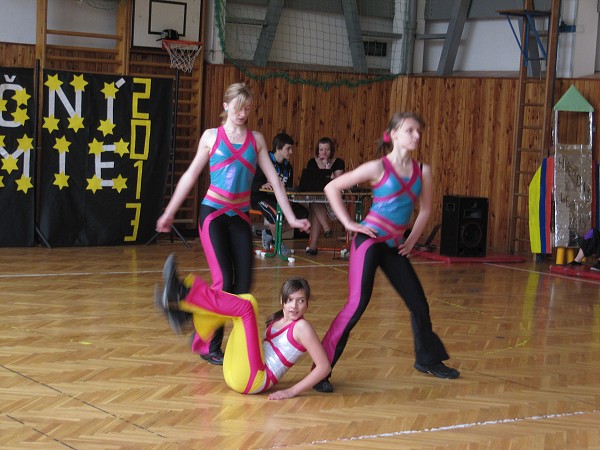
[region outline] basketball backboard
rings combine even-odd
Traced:
[[[200,34],[202,19],[201,0],[133,0],[132,47],[144,47],[161,48],[160,38],[162,30],[169,29],[176,30],[179,34],[180,39],[188,41],[200,41]]]

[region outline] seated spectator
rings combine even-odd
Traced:
[[[344,173],[345,169],[345,162],[341,159],[335,157],[335,145],[332,139],[328,137],[324,137],[318,140],[315,150],[315,158],[308,161],[307,168],[321,170],[328,178],[333,179]],[[316,255],[318,251],[317,247],[319,236],[322,229],[325,237],[332,237],[332,232],[327,207],[325,203],[312,203],[309,208],[309,220],[311,224],[309,244],[305,252],[310,255]]]
[[[261,189],[266,190],[273,190],[272,184],[268,182],[262,170],[258,166],[253,182],[251,192],[251,208],[261,211],[268,224],[268,229],[262,230],[262,244],[265,250],[269,252],[275,233],[276,210],[277,202],[275,196],[270,193],[261,191]],[[284,133],[280,133],[273,138],[272,145],[269,155],[283,185],[287,188],[293,188],[293,168],[289,160],[293,150],[294,141],[290,136]],[[307,219],[309,214],[307,209],[302,205],[295,203],[291,203],[292,208],[294,213],[298,219]],[[287,255],[291,252],[282,243],[281,254]],[[282,232],[290,229],[289,225],[285,222]]]
[[[600,258],[600,232],[598,229],[592,228],[582,237],[578,238],[579,251],[574,260],[568,264],[572,266],[583,266],[582,261],[584,257],[596,256],[596,258]],[[596,271],[600,271],[600,259],[598,259],[596,263],[589,269]]]

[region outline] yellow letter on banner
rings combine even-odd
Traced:
[[[131,119],[131,151],[130,155],[131,159],[144,160],[148,160],[151,125],[151,121],[147,120],[141,120]],[[138,142],[137,144],[138,138],[137,134],[138,128],[141,128],[142,138],[143,139],[142,144],[141,153],[138,152]]]
[[[123,237],[125,242],[132,242],[136,241],[140,218],[141,212],[141,203],[127,203],[125,208],[131,209],[135,209],[135,214],[134,219],[130,222],[133,227],[133,231],[132,235]]]
[[[138,170],[138,174],[136,186],[136,199],[140,200],[141,196],[142,182],[143,164],[144,165],[143,161],[137,161],[133,164]]]
[[[151,79],[145,78],[134,78],[134,83],[141,84],[145,87],[143,92],[133,92],[132,109],[132,117],[139,119],[149,119],[149,113],[144,113],[140,112],[138,106],[139,100],[146,99],[150,99],[151,85]]]

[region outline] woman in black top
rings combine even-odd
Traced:
[[[335,157],[335,145],[332,139],[328,137],[322,137],[317,143],[315,150],[315,157],[307,162],[307,169],[318,169],[328,178],[333,179],[344,173],[345,169],[345,162],[340,158]],[[320,203],[311,203],[309,210],[309,219],[311,226],[309,245],[306,250],[307,255],[315,255],[318,253],[317,246],[318,240],[321,230],[324,230],[324,236],[329,238],[332,234],[326,204]]]

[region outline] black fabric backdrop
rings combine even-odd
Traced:
[[[99,75],[54,71],[43,71],[43,101],[39,217],[39,229],[51,246],[83,246],[143,243],[152,238],[156,221],[162,209],[172,137],[173,80]]]
[[[35,214],[35,161],[36,157],[35,146],[35,134],[34,69],[0,68],[0,246],[30,246],[34,244]]]

